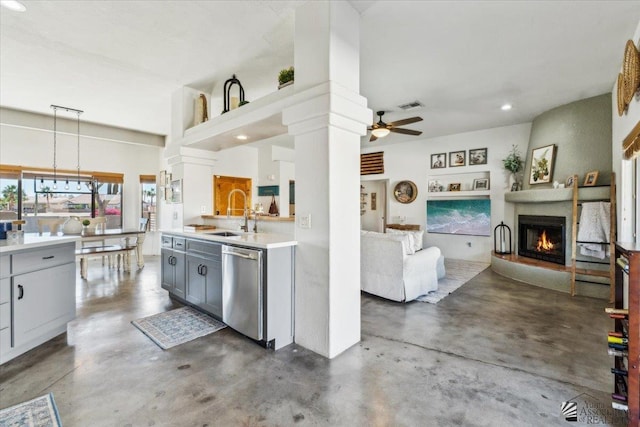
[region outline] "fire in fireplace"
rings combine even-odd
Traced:
[[[565,265],[565,226],[566,218],[553,216],[539,216],[519,215],[518,220],[519,237],[518,242],[518,254],[522,256],[543,260],[563,265]]]

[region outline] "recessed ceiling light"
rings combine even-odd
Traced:
[[[23,4],[18,1],[14,0],[0,0],[0,4],[1,6],[13,11],[20,12],[25,12],[26,8]]]
[[[246,135],[240,134],[242,135],[237,135],[235,138],[239,140],[247,140],[248,138],[248,136]]]
[[[507,103],[508,104],[504,104],[501,106],[501,110],[506,111],[507,111],[512,109],[512,105]]]

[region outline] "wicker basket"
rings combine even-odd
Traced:
[[[624,90],[624,103],[629,106],[640,84],[640,55],[632,40],[628,40],[625,49],[623,68]]]
[[[624,94],[625,93],[624,80],[622,73],[619,72],[617,82],[617,103],[618,113],[620,117],[625,113],[626,106]]]

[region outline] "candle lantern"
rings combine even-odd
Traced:
[[[497,254],[511,254],[512,240],[511,229],[505,224],[501,221],[499,225],[495,227],[494,232],[494,252]]]
[[[245,100],[244,90],[240,82],[234,74],[231,78],[226,81],[224,85],[224,108],[222,114],[229,112],[232,106],[230,102],[231,102],[231,90],[232,86],[237,85],[239,90],[239,98],[237,101],[238,105],[236,106],[241,106],[249,102]]]

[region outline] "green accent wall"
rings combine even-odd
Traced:
[[[612,167],[611,140],[612,131],[611,104],[611,93],[605,94],[570,103],[553,109],[541,114],[533,120],[529,142],[526,155],[524,182],[523,189],[531,189],[552,188],[552,184],[529,184],[531,164],[531,154],[533,149],[552,144],[556,144],[556,153],[551,183],[556,180],[561,183],[565,182],[568,176],[575,174],[579,174],[579,183],[582,184],[586,173],[595,170],[599,170],[598,183],[608,183]]]

